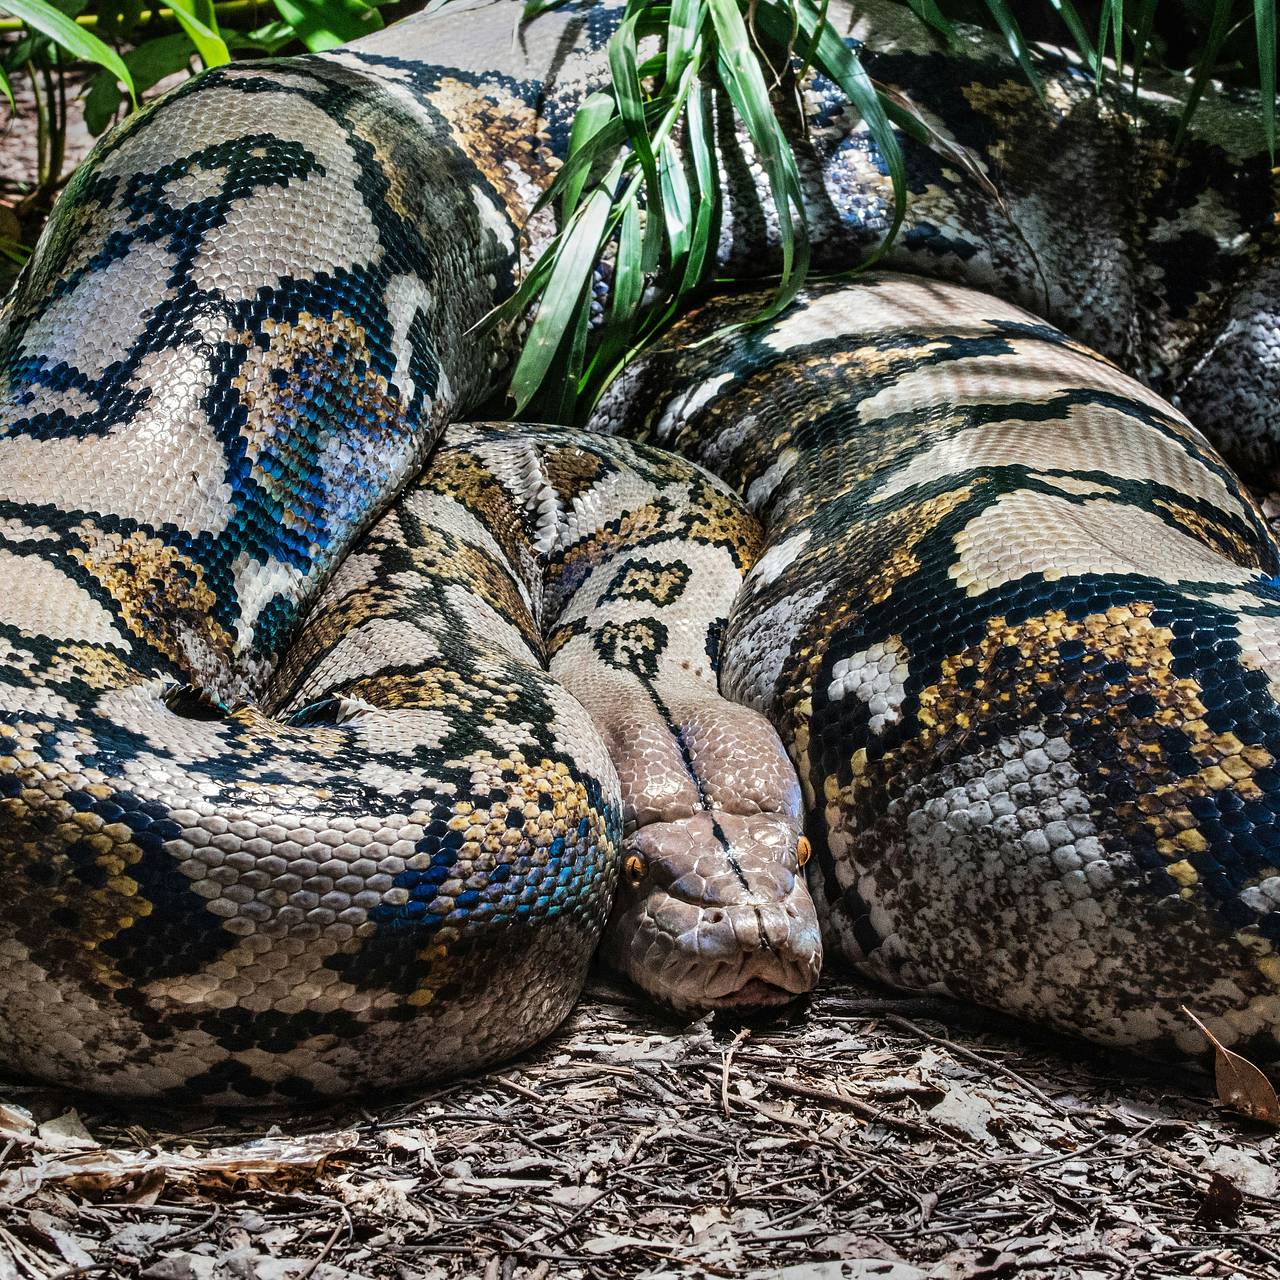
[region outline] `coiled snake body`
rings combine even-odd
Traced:
[[[875,68],[974,152],[1000,196],[924,150],[910,153],[911,217],[888,273],[816,288],[765,330],[716,336],[751,300],[713,302],[614,386],[587,433],[500,426],[455,428],[412,485],[437,438],[499,383],[510,351],[468,331],[514,280],[519,229],[552,171],[577,102],[604,80],[609,5],[544,15],[511,41],[515,4],[452,7],[324,56],[220,69],[131,119],[94,152],[59,205],[3,316],[0,417],[0,854],[10,888],[0,912],[0,1053],[20,1070],[115,1092],[233,1099],[330,1094],[471,1068],[544,1036],[571,1004],[612,903],[606,953],[662,998],[687,1007],[782,997],[812,985],[820,952],[798,869],[801,782],[814,895],[829,944],[888,981],[950,992],[1123,1046],[1191,1054],[1204,1043],[1178,1010],[1188,1004],[1229,1043],[1273,1056],[1280,1027],[1280,752],[1278,551],[1259,509],[1187,417],[1264,491],[1273,460],[1277,333],[1272,179],[1247,105],[1214,98],[1182,154],[1172,151],[1172,111],[1152,90],[1127,119],[1067,65],[1050,76],[1047,114],[983,37],[944,53],[898,8],[832,6],[833,19],[881,49]],[[850,266],[884,231],[890,194],[872,145],[830,86],[812,83],[800,145],[819,261]],[[723,129],[724,266],[769,270],[775,224],[748,152]],[[675,446],[709,469],[600,434],[616,430]]]

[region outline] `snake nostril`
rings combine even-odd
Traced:
[[[214,698],[207,692],[188,684],[174,686],[161,695],[161,699],[166,707],[174,714],[182,718],[203,721],[215,721],[223,719],[230,713],[226,704]]]
[[[713,926],[717,926],[724,922],[725,916],[723,910],[717,908],[706,911],[705,918],[707,923]]]

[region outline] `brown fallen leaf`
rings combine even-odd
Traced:
[[[1235,1220],[1244,1202],[1243,1192],[1232,1182],[1215,1171],[1194,1216],[1194,1221],[1204,1225],[1223,1224],[1231,1225]]]
[[[1181,1006],[1182,1012],[1198,1027],[1215,1050],[1215,1077],[1219,1100],[1225,1105],[1250,1118],[1280,1129],[1280,1101],[1268,1078],[1251,1062],[1223,1046],[1203,1022],[1185,1006]]]

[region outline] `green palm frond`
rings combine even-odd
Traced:
[[[895,192],[891,240],[905,213],[905,172],[895,124],[923,137],[928,132],[901,101],[883,97],[815,0],[666,0],[629,0],[609,49],[611,89],[586,100],[573,127],[564,165],[538,207],[557,206],[561,230],[514,294],[490,318],[490,323],[515,323],[536,299],[538,308],[510,383],[515,411],[557,421],[580,418],[622,364],[661,329],[690,294],[705,285],[714,267],[722,213],[711,117],[712,96],[722,94],[738,117],[764,173],[778,219],[782,264],[773,297],[758,319],[774,315],[794,298],[809,273],[810,253],[799,167],[778,113],[777,95],[795,92],[799,74],[811,65],[841,87],[861,113],[879,143]],[[592,329],[588,321],[601,264],[612,276],[607,308]],[[537,0],[534,14],[552,6]]]

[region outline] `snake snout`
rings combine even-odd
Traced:
[[[687,818],[644,826],[624,843],[624,877],[602,945],[604,957],[657,1000],[680,1011],[727,1009],[746,1012],[781,1006],[814,987],[823,955],[816,913],[797,860],[797,837],[789,819],[769,814],[748,816],[702,812]]]

